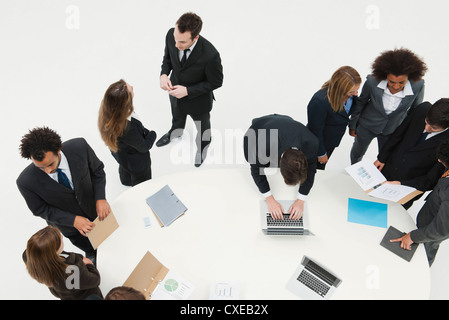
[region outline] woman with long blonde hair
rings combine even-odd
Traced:
[[[56,227],[48,226],[36,233],[28,240],[26,249],[23,255],[23,259],[26,265],[26,269],[32,278],[48,287],[51,293],[62,300],[82,300],[94,296],[99,298],[103,298],[99,288],[100,280],[100,275],[92,261],[76,253],[68,253],[63,251],[64,246],[61,232]]]
[[[324,83],[321,89],[314,94],[307,107],[308,122],[307,126],[311,132],[315,134],[319,139],[318,158],[317,168],[324,171],[326,164],[335,148],[338,147],[348,125],[353,108],[357,101],[357,96],[361,82],[361,78],[358,72],[353,68],[349,66],[343,66],[334,72],[330,80]]]
[[[156,138],[156,133],[145,128],[134,111],[133,100],[134,94],[133,87],[122,79],[110,85],[106,91],[99,110],[98,127],[102,138],[106,145],[110,150],[113,156],[119,164],[119,172],[121,183],[127,186],[132,186],[152,178],[151,165],[150,150]]]

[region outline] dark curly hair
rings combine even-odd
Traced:
[[[382,52],[375,60],[372,65],[372,74],[378,81],[385,80],[389,74],[393,74],[394,76],[407,75],[409,80],[415,82],[422,79],[428,69],[424,61],[411,51],[408,49],[402,48]]]
[[[437,160],[438,158],[446,168],[449,169],[449,140],[445,140],[440,143],[436,151]]]
[[[60,136],[53,130],[47,127],[40,128],[35,128],[29,131],[29,133],[23,136],[21,140],[21,144],[19,148],[22,157],[28,159],[32,158],[38,161],[42,161],[45,157],[45,153],[50,151],[56,154],[62,147],[62,141]]]
[[[192,40],[197,36],[198,36],[202,29],[202,20],[199,16],[194,13],[190,12],[184,14],[180,17],[176,23],[180,32],[183,33],[190,31]]]
[[[280,160],[280,172],[283,177],[286,184],[291,186],[301,184],[306,180],[307,176],[307,172],[308,166],[307,159],[303,152],[299,150],[290,148],[285,151],[282,156]]]

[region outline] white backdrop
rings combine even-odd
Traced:
[[[449,30],[446,19],[449,4],[443,0],[410,0],[406,2],[381,0],[323,0],[315,1],[289,0],[194,0],[188,1],[113,0],[1,0],[0,5],[0,81],[1,135],[3,179],[0,202],[2,221],[0,231],[2,253],[0,299],[53,299],[47,288],[29,277],[20,256],[30,236],[46,225],[43,220],[31,215],[14,182],[29,161],[21,158],[18,151],[21,137],[31,128],[44,125],[55,129],[64,140],[81,136],[86,138],[106,167],[108,200],[112,202],[125,188],[119,182],[116,163],[100,138],[96,125],[99,105],[106,88],[121,77],[134,86],[136,111],[145,125],[158,133],[159,137],[169,129],[171,118],[167,94],[159,88],[159,76],[166,32],[184,12],[193,11],[202,17],[204,23],[202,35],[212,42],[221,54],[225,75],[223,87],[215,91],[216,101],[211,117],[215,134],[207,162],[199,169],[182,157],[192,151],[193,124],[190,120],[183,139],[163,148],[152,148],[153,177],[186,170],[206,170],[213,167],[247,165],[242,161],[240,134],[248,128],[252,118],[271,113],[287,114],[299,121],[307,123],[306,105],[311,97],[339,66],[350,65],[358,70],[363,79],[369,74],[372,61],[382,51],[402,47],[411,49],[424,59],[427,65],[425,100],[433,102],[442,97],[449,97],[449,43],[443,39]],[[449,264],[449,250],[443,245],[432,268],[432,299],[441,299],[449,297],[445,289],[449,283],[449,277],[444,271]],[[348,165],[352,139],[347,134],[327,165],[327,170],[341,170]],[[366,155],[374,160],[377,153],[374,142]],[[415,214],[422,203],[417,203],[409,212]],[[66,250],[78,251],[66,240]]]

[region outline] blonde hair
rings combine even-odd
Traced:
[[[330,104],[333,110],[336,112],[342,111],[344,107],[344,102],[347,97],[347,93],[351,91],[354,86],[361,83],[361,78],[358,72],[353,68],[349,66],[343,66],[336,70],[332,76],[330,80],[329,80],[323,84],[322,88],[328,88],[327,95]]]
[[[132,100],[132,94],[128,91],[126,82],[122,79],[110,85],[105,94],[100,106],[98,122],[98,126],[100,133],[102,139],[110,150],[114,152],[118,152],[118,139],[123,133],[128,123],[127,118],[131,115],[134,110]]]
[[[38,281],[38,282],[46,285],[49,287],[53,287],[65,280],[66,274],[65,272],[67,265],[62,257],[57,252],[61,246],[62,242],[61,233],[58,229],[52,226],[48,226],[34,234],[27,242],[26,255],[26,268],[31,277]]]

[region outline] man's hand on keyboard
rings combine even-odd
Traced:
[[[294,220],[298,220],[302,217],[304,209],[304,201],[299,199],[297,199],[292,205],[289,209],[290,217],[290,219]]]
[[[266,198],[268,208],[273,219],[283,219],[283,209],[281,205],[276,201],[272,195]]]

